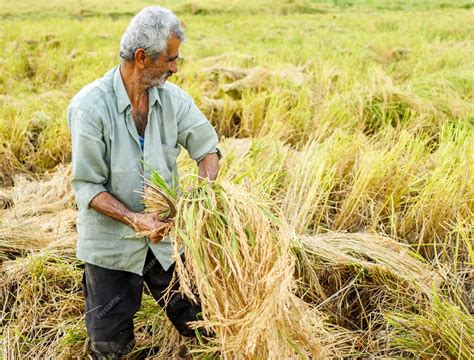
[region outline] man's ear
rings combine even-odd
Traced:
[[[134,55],[135,63],[140,69],[142,69],[144,68],[146,64],[146,60],[147,56],[145,51],[143,48],[139,48],[135,51]]]

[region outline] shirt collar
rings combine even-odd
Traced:
[[[131,106],[130,100],[126,91],[120,71],[120,66],[117,66],[114,75],[113,82],[113,86],[117,99],[117,108],[119,113],[121,113],[129,106]],[[153,106],[157,101],[161,107],[161,101],[159,97],[157,87],[153,87],[148,90],[149,96],[149,106]]]
[[[152,88],[148,90],[149,94],[149,105],[150,107],[154,105],[156,101],[161,107],[161,101],[158,92],[158,88],[156,87],[152,87]]]
[[[131,105],[130,100],[126,91],[120,72],[120,66],[117,66],[117,67],[114,74],[113,83],[114,92],[115,92],[117,100],[117,104],[118,112],[121,113],[130,105]]]

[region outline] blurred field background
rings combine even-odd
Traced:
[[[252,193],[268,202],[273,212],[282,214],[298,236],[325,236],[334,232],[346,238],[346,249],[335,240],[331,249],[320,248],[311,259],[318,266],[313,275],[323,280],[309,298],[328,316],[327,322],[344,333],[344,350],[337,357],[370,357],[471,358],[474,345],[473,303],[474,223],[474,2],[461,0],[405,1],[336,0],[332,1],[159,1],[159,5],[173,9],[184,23],[188,41],[181,47],[182,65],[171,80],[190,93],[220,134],[224,153],[221,178],[251,188]],[[4,358],[83,358],[86,336],[80,290],[81,268],[74,256],[74,201],[69,182],[70,141],[64,113],[74,93],[118,63],[119,38],[133,15],[152,1],[0,1],[0,188],[1,336]],[[162,348],[180,341],[164,321],[159,309],[147,295],[137,321],[138,349]],[[408,249],[420,268],[386,262],[404,251]],[[368,254],[381,238],[397,242],[387,253]],[[180,160],[181,173],[191,172],[193,164],[184,155]],[[418,279],[416,268],[426,272],[428,278]]]

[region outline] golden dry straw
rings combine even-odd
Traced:
[[[206,348],[200,351],[212,353],[217,352],[224,358],[290,358],[297,356],[319,358],[324,356],[325,350],[320,340],[314,336],[314,326],[322,327],[322,322],[315,311],[295,295],[294,260],[290,255],[290,238],[277,218],[272,215],[264,204],[243,188],[226,182],[215,184],[205,183],[193,192],[183,192],[178,201],[174,229],[176,266],[182,291],[189,297],[197,299],[197,292],[203,307],[203,320],[197,323],[216,335],[208,340]],[[186,263],[181,262],[179,254],[184,244]]]

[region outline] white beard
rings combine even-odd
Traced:
[[[165,85],[167,78],[167,74],[165,73],[164,75],[157,80],[153,82],[152,86],[158,87],[159,88],[163,88],[164,84]]]

